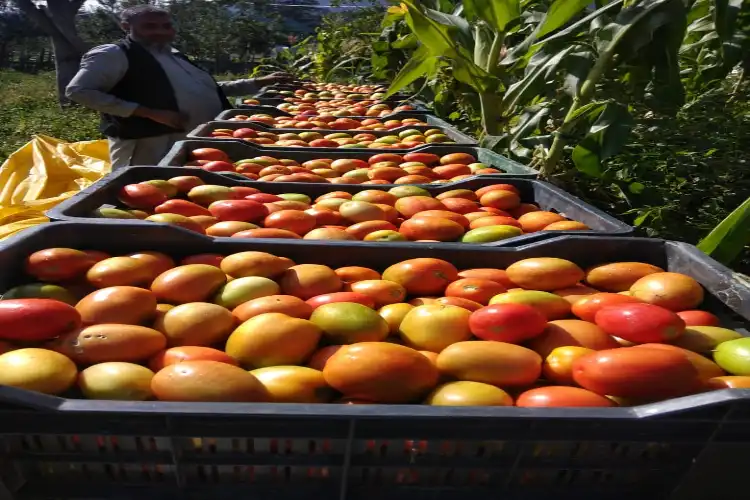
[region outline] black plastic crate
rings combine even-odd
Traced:
[[[682,500],[747,498],[743,478],[750,442],[750,390],[722,390],[631,408],[540,409],[507,407],[434,407],[407,405],[335,405],[127,402],[74,400],[0,387],[0,497],[18,499],[38,498],[201,499],[248,498],[368,500],[397,499],[462,500],[468,495],[477,500],[619,499]],[[721,315],[730,315],[728,307],[750,318],[750,289],[731,272],[689,245],[655,239],[565,236],[515,249],[468,248],[459,250],[429,244],[383,252],[375,247],[352,246],[333,253],[327,243],[229,240],[209,241],[191,233],[156,226],[126,227],[53,222],[26,231],[0,244],[0,291],[20,283],[25,256],[51,246],[101,250],[116,253],[153,249],[178,257],[194,253],[256,250],[331,266],[367,265],[380,270],[397,261],[429,255],[451,261],[459,267],[504,267],[524,257],[552,256],[570,259],[583,266],[618,260],[647,262],[696,277],[710,293],[705,306]]]
[[[232,161],[236,161],[263,155],[270,155],[282,159],[291,159],[301,162],[319,158],[345,159],[361,159],[366,160],[372,156],[384,152],[383,150],[357,150],[333,148],[264,148],[248,142],[216,139],[188,139],[183,141],[178,141],[159,163],[160,166],[183,166],[190,161],[190,151],[199,148],[217,148],[227,153]],[[511,160],[489,150],[473,146],[451,145],[428,145],[408,151],[413,152],[433,153],[440,156],[452,153],[468,153],[476,157],[478,161],[499,169],[505,173],[493,174],[493,177],[537,178],[538,171]],[[386,150],[385,152],[399,153],[393,150]]]
[[[256,122],[246,121],[212,121],[198,126],[187,135],[188,139],[234,140],[241,141],[243,139],[221,138],[215,138],[210,135],[212,131],[223,128],[236,130],[242,128],[249,128],[263,132],[271,132],[275,134],[309,132],[317,132],[323,135],[342,132],[353,135],[365,133],[380,137],[395,135],[401,130],[412,129],[424,132],[428,130],[438,128],[434,126],[406,126],[390,131],[358,130],[333,130],[325,129],[319,130],[287,128],[272,128]],[[477,146],[476,140],[448,126],[440,128],[443,133],[452,140],[454,144],[432,143],[438,145],[451,145],[455,144]],[[384,151],[395,152],[410,152],[429,144],[425,144],[415,148],[405,149],[384,149]],[[376,148],[342,148],[347,150],[364,151],[370,151]],[[269,150],[277,150],[283,147],[267,145],[263,147]],[[341,148],[316,148],[314,149],[333,150]]]
[[[563,235],[610,235],[625,236],[633,233],[633,228],[598,209],[546,182],[527,179],[499,179],[495,176],[477,176],[473,178],[447,184],[421,186],[434,195],[455,189],[467,189],[476,190],[482,187],[500,183],[512,184],[519,189],[523,202],[536,203],[543,209],[558,212],[570,218],[587,224],[592,231],[541,231],[490,243],[479,244],[483,246],[515,246]],[[151,225],[156,223],[131,219],[112,219],[91,217],[95,210],[102,206],[119,206],[116,195],[123,186],[153,179],[165,179],[186,174],[183,167],[149,167],[145,166],[119,169],[45,213],[51,220],[103,224],[141,224]],[[243,185],[257,188],[263,192],[275,194],[288,193],[302,193],[314,198],[333,191],[343,191],[354,193],[366,190],[387,190],[396,185],[359,185],[311,183],[283,183],[250,181],[244,178],[237,180],[220,174],[192,168],[190,174],[198,176],[208,184],[231,186]],[[454,247],[463,247],[468,243],[442,243]],[[423,243],[405,243],[409,245],[424,248]],[[374,244],[389,247],[392,243],[380,242]],[[358,242],[369,246],[372,242]],[[339,242],[329,241],[334,246]]]

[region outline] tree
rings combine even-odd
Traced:
[[[81,57],[88,47],[78,34],[76,26],[76,17],[85,0],[48,0],[44,3],[36,4],[31,0],[12,0],[18,8],[36,24],[50,38],[55,59],[58,99],[61,105],[68,104],[65,95],[65,88],[78,70]]]

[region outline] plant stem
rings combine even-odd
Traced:
[[[567,137],[572,131],[576,122],[573,117],[577,110],[590,102],[595,92],[596,86],[603,75],[610,61],[614,55],[614,51],[605,51],[599,58],[588,74],[577,95],[574,99],[566,115],[562,124],[557,131],[548,155],[544,163],[540,172],[540,176],[545,177],[549,177],[556,173],[557,168],[567,142]]]
[[[488,73],[494,74],[494,71],[498,63],[500,55],[504,42],[505,36],[505,32],[499,32],[495,34],[490,50],[485,69]]]

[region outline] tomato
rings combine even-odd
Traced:
[[[677,314],[667,309],[654,305],[641,303],[623,304],[606,307],[598,311],[595,316],[595,323],[608,334],[636,343],[665,342],[678,338],[685,330],[685,323]]]
[[[168,198],[165,193],[154,185],[142,183],[143,184],[130,184],[123,187],[119,192],[117,196],[120,202],[129,207],[139,209],[145,209],[149,210],[165,202]]]
[[[0,338],[7,340],[36,341],[50,339],[66,333],[81,326],[82,322],[80,314],[74,307],[61,301],[50,299],[34,299],[13,299],[0,301]]]
[[[379,280],[381,276],[377,271],[369,268],[357,266],[346,266],[334,270],[344,284],[350,284],[358,281],[369,280]]]
[[[436,210],[446,210],[445,206],[441,201],[429,196],[408,196],[403,198],[399,198],[396,202],[394,206],[396,209],[403,217],[408,218],[412,217],[418,213],[421,212]]]
[[[663,399],[691,394],[700,390],[701,384],[698,371],[684,354],[668,350],[637,347],[625,347],[621,348],[598,351],[575,360],[573,367],[573,379],[582,387],[601,395],[650,400]]]
[[[313,297],[305,301],[314,309],[326,304],[337,302],[349,302],[362,304],[370,308],[375,308],[375,300],[371,297],[364,294],[353,292],[334,292]]]
[[[243,198],[250,195],[259,193],[260,191],[258,189],[245,186],[234,186],[229,189],[235,193],[237,197]]]
[[[700,310],[687,310],[676,313],[681,317],[687,326],[720,326],[720,319],[715,315],[709,312]]]
[[[578,358],[596,352],[592,349],[578,346],[562,346],[554,349],[550,353],[546,358],[542,367],[542,371],[544,378],[551,382],[562,385],[574,385],[573,374],[573,364]]]
[[[189,256],[184,258],[180,263],[180,265],[197,264],[203,264],[212,265],[216,267],[220,267],[221,262],[225,256],[218,254],[208,254],[198,254]]]
[[[154,213],[169,213],[181,215],[188,217],[195,216],[208,216],[212,215],[209,210],[197,204],[187,200],[175,199],[168,200],[154,208]]]
[[[446,241],[455,241],[461,237],[464,233],[464,227],[460,224],[449,219],[438,217],[417,217],[404,221],[398,231],[411,241],[427,240]]]
[[[491,191],[500,190],[510,191],[520,195],[521,194],[518,188],[510,184],[495,184],[483,187],[475,191],[475,193],[478,198],[480,198],[487,193]]]
[[[212,148],[201,148],[191,151],[191,157],[198,160],[221,161],[230,161],[228,155],[224,152],[218,149]]]
[[[593,322],[597,312],[605,307],[624,304],[642,303],[642,301],[633,297],[614,293],[596,293],[580,299],[573,303],[571,310],[574,315],[585,321]]]
[[[245,200],[250,200],[255,201],[259,203],[265,204],[266,203],[270,203],[283,200],[284,199],[274,194],[264,193],[257,193],[253,194],[249,194],[244,197]]]
[[[148,363],[150,369],[157,372],[166,366],[187,361],[194,361],[205,360],[221,362],[237,366],[238,364],[236,360],[224,352],[209,347],[189,346],[182,346],[178,347],[173,347],[160,352],[150,359]]]
[[[352,292],[369,297],[374,301],[375,307],[379,308],[389,304],[398,303],[403,302],[406,296],[406,291],[404,287],[395,282],[382,279],[378,279],[368,280],[370,279],[353,282],[349,286]]]
[[[464,270],[458,273],[459,278],[482,278],[497,282],[509,289],[517,287],[508,277],[506,271],[500,269],[486,268],[477,268],[475,269],[470,269]]]
[[[441,210],[427,210],[429,211],[420,212],[414,215],[412,218],[430,217],[435,217],[439,218],[448,219],[461,225],[465,229],[469,227],[470,222],[462,215],[451,211]]]
[[[235,166],[233,163],[226,161],[210,161],[205,164],[201,166],[201,169],[208,171],[215,172],[235,172]]]
[[[516,406],[521,407],[612,407],[616,406],[614,402],[608,398],[588,390],[575,387],[563,386],[547,386],[529,390],[521,394],[516,401]]]
[[[383,272],[383,279],[396,282],[403,285],[409,295],[440,295],[448,285],[458,278],[458,270],[450,263],[441,259],[427,258],[417,258],[400,262],[389,267]]]
[[[355,236],[358,240],[363,240],[365,236],[376,231],[385,230],[397,231],[398,228],[392,223],[384,220],[377,220],[375,221],[367,221],[354,224],[348,227],[345,231]]]
[[[634,347],[644,348],[670,350],[685,355],[694,366],[698,372],[700,379],[706,382],[713,378],[726,375],[723,369],[711,360],[698,353],[676,346],[667,344],[649,343],[636,346]]]
[[[470,311],[476,311],[485,306],[477,302],[467,299],[460,297],[451,296],[449,297],[441,297],[436,299],[435,303],[446,305],[452,305],[456,306],[461,307]]]
[[[237,232],[230,237],[235,238],[251,238],[249,239],[258,238],[283,239],[301,239],[301,236],[296,233],[286,229],[266,228],[260,228],[256,229],[253,229]]]
[[[464,214],[471,213],[477,211],[479,207],[477,203],[473,201],[461,198],[445,198],[440,200],[447,209],[453,212],[460,214]]]
[[[277,212],[272,213],[265,218],[263,225],[267,228],[282,229],[290,231],[301,236],[316,227],[317,221],[315,216],[309,214],[299,210],[282,210]]]
[[[469,326],[473,334],[480,339],[512,343],[519,343],[539,335],[544,331],[547,325],[546,317],[533,307],[523,304],[509,304],[495,304],[484,307],[472,313],[469,319]]]
[[[404,160],[402,156],[395,154],[386,153],[382,154],[378,154],[373,156],[368,159],[368,163],[371,165],[381,162],[391,162],[402,163]]]
[[[482,304],[487,305],[492,297],[498,294],[506,292],[506,287],[494,281],[480,278],[464,278],[456,280],[448,286],[445,291],[446,296],[460,297],[474,301]]]
[[[510,217],[500,216],[494,216],[490,215],[490,216],[478,218],[470,223],[470,229],[475,229],[480,227],[500,225],[508,225],[520,228],[520,223],[516,220]]]
[[[71,280],[82,276],[97,262],[96,258],[82,251],[68,248],[50,248],[35,252],[28,256],[25,263],[25,272],[41,281],[48,282],[57,282]]]
[[[208,208],[210,214],[222,221],[231,221],[256,222],[262,219],[268,215],[268,210],[263,204],[251,200],[244,199],[240,200],[226,200],[216,201],[210,204]]]

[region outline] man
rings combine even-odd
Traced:
[[[121,26],[128,34],[126,39],[117,43],[95,47],[83,57],[79,71],[67,87],[66,94],[69,99],[102,113],[101,130],[109,139],[111,161],[113,169],[129,165],[155,165],[168,151],[174,143],[199,124],[212,120],[224,109],[232,108],[226,97],[250,94],[265,85],[290,81],[288,75],[276,73],[260,78],[217,83],[210,74],[199,68],[171,46],[176,34],[170,15],[167,11],[146,4],[127,9],[121,15]]]

